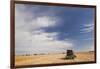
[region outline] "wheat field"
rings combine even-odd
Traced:
[[[44,54],[40,55],[30,55],[24,56],[26,55],[21,56],[17,56],[19,55],[15,56],[15,66],[19,66],[28,65],[34,65],[43,64],[47,64],[60,63],[67,63],[80,62],[85,62],[94,61],[94,52],[78,52],[80,53],[75,53],[75,54],[77,57],[73,60],[68,59],[66,60],[64,59],[66,55],[67,54],[54,54],[42,55]]]

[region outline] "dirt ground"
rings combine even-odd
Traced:
[[[25,65],[32,65],[43,64],[47,64],[60,63],[68,63],[79,62],[83,62],[94,61],[94,52],[81,52],[79,53],[75,53],[76,57],[77,56],[74,60],[69,60],[71,59],[66,60],[64,59],[66,54],[54,54],[42,55],[38,55],[24,56],[15,56],[15,64],[16,66]]]

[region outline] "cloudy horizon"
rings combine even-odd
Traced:
[[[93,44],[94,36],[93,32],[94,30],[94,9],[92,8],[86,8],[68,7],[63,7],[51,6],[37,5],[19,4],[15,4],[15,54],[18,55],[28,54],[49,53],[59,53],[66,52],[67,49],[73,49],[75,51],[93,51],[94,49],[94,42]]]

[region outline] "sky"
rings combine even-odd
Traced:
[[[16,4],[15,7],[15,53],[16,55],[31,54],[37,54],[46,53],[44,54],[53,53],[59,53],[66,52],[67,49],[71,49],[77,52],[82,51],[93,51],[94,49],[94,29],[94,8],[82,8],[76,7],[52,6],[36,5],[20,4]]]

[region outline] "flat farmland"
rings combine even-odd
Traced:
[[[38,55],[30,55],[24,56],[26,55],[20,56],[22,55],[16,56],[15,57],[15,66],[19,66],[28,65],[34,65],[43,64],[47,64],[60,63],[68,63],[81,62],[87,62],[94,61],[95,57],[94,59],[94,52],[77,52],[79,53],[75,53],[76,56],[78,56],[74,59],[73,60],[69,59],[64,59],[66,55],[67,54],[50,54],[44,55],[46,54]]]

